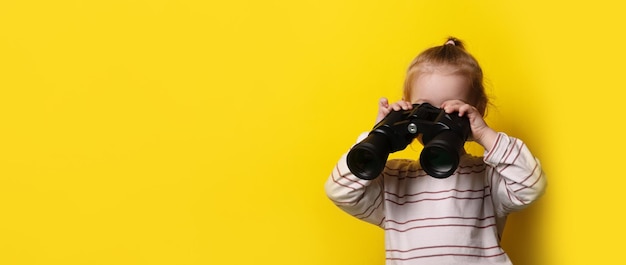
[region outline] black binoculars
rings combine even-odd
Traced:
[[[347,163],[351,172],[359,178],[369,180],[376,178],[383,170],[390,153],[405,149],[415,138],[420,137],[424,147],[420,155],[419,161],[425,172],[436,178],[446,178],[453,174],[458,166],[465,142],[470,134],[471,130],[469,121],[467,117],[459,117],[457,113],[448,114],[442,109],[435,107],[428,103],[414,104],[411,110],[392,111],[382,120],[378,123],[364,140],[352,147],[347,156]]]

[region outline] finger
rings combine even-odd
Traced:
[[[395,111],[400,111],[402,109],[402,105],[401,107],[400,103],[395,103],[391,105],[391,108]]]
[[[463,104],[465,105],[460,106],[459,111],[459,116],[463,116],[465,115],[469,116],[477,112],[477,109],[474,107],[468,104]]]
[[[459,105],[457,104],[447,104],[443,106],[442,107],[442,108],[445,112],[449,114],[455,112],[459,110]]]
[[[449,106],[452,105],[452,100],[446,100],[448,101],[444,101],[441,105],[440,108],[444,109]]]
[[[458,105],[456,109],[457,113],[458,111],[459,116],[463,116],[467,110],[467,108],[466,104],[461,104],[463,105]]]
[[[403,109],[407,110],[412,109],[412,104],[410,102],[406,101],[402,101],[403,105]]]
[[[459,106],[467,103],[464,102],[459,100],[448,100],[444,102],[443,102],[440,108],[442,108],[442,109],[446,107],[453,106]]]
[[[466,111],[466,109],[461,110],[462,107],[466,105],[470,108],[472,108],[472,106],[460,100],[450,100],[443,103],[441,108],[445,110],[448,114],[455,112],[459,112],[459,114],[464,114]]]
[[[399,101],[392,104],[392,106],[393,110],[397,111],[404,110],[408,110],[412,108],[412,104],[409,103],[405,101]]]
[[[398,104],[402,110],[408,110],[409,108],[408,103],[405,101],[399,101]]]
[[[388,108],[389,106],[388,99],[385,97],[381,97],[379,100],[379,108]]]

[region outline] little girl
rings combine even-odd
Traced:
[[[380,100],[376,124],[391,111],[408,110],[415,103],[429,103],[451,113],[458,112],[460,116],[467,116],[470,121],[471,139],[485,148],[484,157],[476,157],[466,153],[462,157],[456,172],[448,178],[440,179],[428,176],[417,161],[404,159],[389,159],[382,173],[374,180],[363,180],[351,173],[346,162],[347,151],[340,159],[325,185],[327,196],[341,209],[357,218],[381,227],[385,230],[386,264],[512,264],[507,255],[500,246],[500,240],[508,214],[526,207],[542,195],[546,185],[546,180],[540,164],[521,140],[493,130],[483,120],[488,102],[484,89],[482,70],[473,56],[466,52],[461,41],[450,37],[445,44],[427,49],[417,56],[408,69],[404,87],[403,100],[390,105],[385,97]],[[358,138],[361,142],[367,135],[366,131]]]

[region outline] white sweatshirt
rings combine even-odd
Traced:
[[[508,213],[523,209],[543,194],[546,184],[546,180],[540,164],[521,140],[499,133],[494,147],[482,157],[465,155],[461,158],[460,165],[454,174],[444,179],[437,179],[427,175],[416,160],[395,159],[387,161],[386,167],[379,177],[373,180],[364,180],[357,177],[349,171],[346,161],[347,153],[342,156],[325,185],[327,196],[341,209],[358,218],[381,227],[385,230],[386,264],[511,264],[510,260],[499,244]],[[361,135],[359,142],[366,136]]]

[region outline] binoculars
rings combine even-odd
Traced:
[[[359,178],[369,180],[376,178],[383,170],[390,153],[405,149],[415,138],[420,137],[424,146],[419,158],[421,166],[430,176],[437,178],[446,178],[453,174],[458,166],[465,142],[470,134],[471,130],[469,121],[467,117],[459,117],[457,113],[448,114],[442,109],[435,107],[428,103],[414,104],[411,110],[392,111],[373,128],[365,139],[352,147],[347,156],[347,164],[351,172]]]

